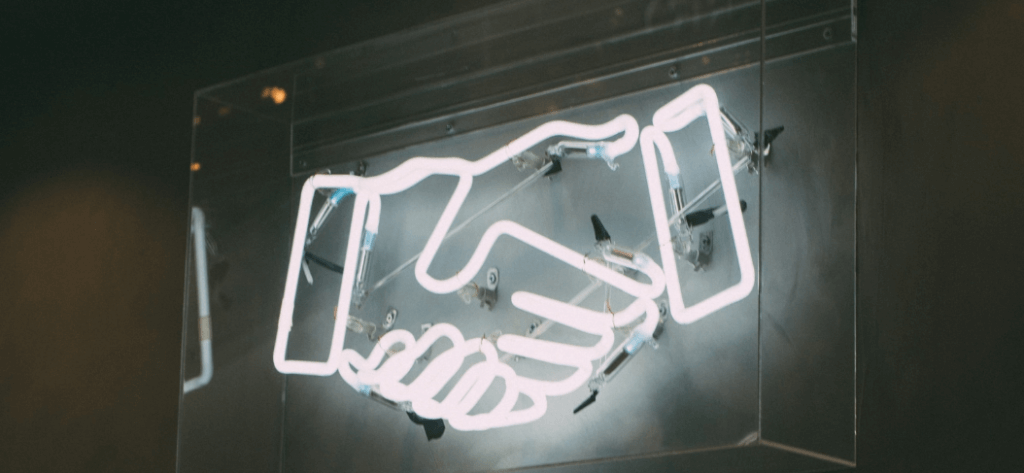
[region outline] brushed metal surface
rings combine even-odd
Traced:
[[[679,57],[663,79],[644,82],[642,73],[576,83],[546,109],[475,123],[462,121],[408,142],[419,143],[365,159],[367,176],[379,175],[414,156],[461,157],[474,161],[550,119],[598,125],[626,112],[645,127],[657,109],[698,83],[714,86],[721,104],[753,132],[782,125],[787,129],[774,143],[770,165],[759,174],[742,171],[735,176],[740,198],[748,203],[744,221],[759,278],[753,292],[740,301],[685,327],[668,318],[658,349],[644,348],[600,394],[596,403],[575,415],[571,411],[590,394],[586,387],[549,400],[546,415],[532,424],[467,433],[448,427],[442,438],[431,441],[408,417],[355,392],[337,376],[280,375],[274,368],[271,355],[300,190],[309,171],[348,173],[363,156],[338,153],[339,148],[321,147],[316,161],[297,162],[293,121],[277,110],[227,106],[222,97],[243,96],[258,83],[291,81],[288,67],[199,95],[197,109],[207,120],[196,132],[195,160],[204,165],[193,181],[192,202],[206,211],[210,235],[218,247],[211,261],[212,320],[217,366],[212,384],[187,395],[182,404],[180,471],[221,471],[242,466],[251,471],[490,471],[528,468],[546,471],[666,471],[682,465],[719,471],[788,471],[846,465],[853,458],[854,230],[855,129],[852,121],[854,48],[847,33],[821,34],[846,22],[842,9],[827,7],[817,17],[789,2],[768,9],[772,52],[764,70],[747,56],[757,51],[730,47]],[[580,253],[595,252],[590,215],[598,215],[616,243],[633,251],[655,232],[639,146],[615,160],[621,165],[614,172],[601,161],[562,160],[562,172],[537,181],[503,201],[442,245],[428,273],[444,279],[462,268],[484,231],[497,220],[511,219]],[[525,334],[540,318],[512,307],[508,296],[521,289],[567,302],[593,283],[588,276],[514,239],[500,238],[474,281],[483,286],[488,267],[501,273],[494,310],[464,304],[456,294],[434,295],[417,284],[411,266],[375,291],[352,315],[380,326],[391,307],[401,314],[393,327],[418,334],[423,323],[452,322],[467,338],[504,333]],[[432,176],[400,194],[383,196],[380,229],[369,270],[371,285],[421,251],[456,184],[453,176]],[[287,359],[325,361],[334,325],[340,275],[311,264],[312,285],[300,277]],[[690,305],[738,282],[739,270],[727,221],[717,218],[697,230],[713,233],[714,251],[710,265],[700,273],[678,260],[683,297]],[[687,196],[691,198],[718,178],[705,118],[669,136],[679,161]],[[456,226],[530,175],[507,163],[479,177],[455,221]],[[347,268],[355,266],[344,258],[352,201],[340,204],[308,250]],[[569,375],[569,369],[522,358],[508,362],[520,375],[553,380]],[[622,310],[632,298],[598,286],[580,305],[596,310]],[[540,338],[583,345],[593,343],[594,337],[555,325]],[[741,54],[746,65],[687,80],[722,55]],[[344,345],[366,355],[376,339],[349,331]],[[492,387],[474,413],[497,403],[501,385]],[[186,377],[194,367],[195,340],[186,339]],[[719,190],[700,209],[723,204]],[[656,247],[643,250],[660,264]],[[538,155],[558,137],[534,147]]]
[[[660,454],[736,443],[757,429],[757,298],[754,292],[745,299],[687,327],[668,321],[658,350],[644,349],[601,394],[596,404],[573,416],[572,409],[590,394],[585,387],[569,395],[549,399],[547,415],[532,424],[479,432],[462,432],[449,428],[442,439],[428,443],[422,429],[401,413],[368,401],[336,377],[290,376],[286,393],[286,471],[327,471],[344,464],[349,471],[483,471],[637,455]],[[447,277],[463,266],[488,225],[502,219],[511,219],[581,253],[593,252],[595,240],[589,216],[598,215],[616,243],[633,249],[655,231],[639,146],[616,160],[621,165],[613,172],[601,161],[563,160],[561,173],[542,179],[499,205],[443,244],[429,272],[436,277]],[[513,239],[499,240],[483,267],[497,267],[501,273],[497,306],[491,312],[462,302],[456,294],[435,295],[418,286],[411,267],[390,283],[374,292],[354,316],[380,324],[391,305],[403,313],[395,326],[417,334],[422,323],[449,322],[459,327],[467,338],[494,332],[525,334],[537,317],[514,308],[507,298],[519,289],[567,301],[592,282],[586,275]],[[481,157],[542,123],[555,119],[597,124],[628,112],[646,126],[655,110],[699,82],[688,81],[591,105],[446,139],[368,160],[367,175],[377,175],[414,156]],[[404,193],[383,197],[380,230],[370,272],[373,282],[420,251],[454,187],[455,177],[432,176]],[[340,277],[314,267],[314,285],[300,282],[289,359],[326,360]],[[717,219],[699,228],[714,231],[716,248],[711,266],[698,274],[682,263],[680,273],[685,299],[698,302],[740,280],[727,221]],[[706,122],[703,118],[671,136],[690,198],[717,179]],[[757,124],[758,70],[753,66],[702,80],[720,91],[720,101],[744,122]],[[478,178],[456,222],[492,201],[529,175],[508,163]],[[310,250],[338,261],[346,244],[350,203],[339,207]],[[740,196],[750,204],[745,215],[748,235],[756,243],[758,176],[742,171],[737,177]],[[525,359],[509,362],[521,375],[554,380],[569,375],[569,369]],[[595,339],[556,325],[541,338],[590,345]],[[366,355],[374,344],[365,335],[349,333],[345,345]],[[602,288],[583,301],[582,306],[602,311],[607,302]],[[624,308],[632,298],[613,290],[607,303],[613,311]],[[496,404],[500,390],[492,387],[480,405]],[[293,204],[303,181],[293,181]],[[722,205],[720,193],[704,205]],[[645,251],[658,262],[656,247]],[[484,270],[473,279],[483,285]]]

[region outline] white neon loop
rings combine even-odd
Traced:
[[[466,266],[457,272],[455,276],[439,282],[425,273],[426,269],[436,254],[437,248],[428,247],[416,265],[416,276],[421,285],[432,292],[442,294],[454,292],[469,282],[478,273],[499,236],[507,235],[517,239],[572,266],[614,286],[635,297],[655,298],[663,292],[665,283],[661,268],[652,263],[636,267],[652,280],[650,284],[644,284],[618,273],[597,261],[588,259],[583,255],[545,237],[515,222],[504,220],[492,224],[484,234]]]
[[[635,119],[624,114],[605,124],[592,126],[559,121],[548,122],[475,162],[457,158],[413,158],[380,176],[316,175],[307,180],[302,190],[274,353],[275,365],[280,372],[327,376],[337,371],[348,384],[364,394],[374,390],[387,399],[408,405],[423,418],[444,418],[457,430],[480,430],[525,423],[541,418],[546,411],[547,397],[571,393],[587,383],[594,371],[593,361],[606,356],[614,343],[614,329],[645,318],[615,350],[635,350],[636,341],[650,340],[660,318],[654,299],[668,289],[671,315],[678,322],[687,324],[746,296],[753,287],[753,265],[714,90],[700,84],[655,112],[652,125],[639,132]],[[338,303],[339,312],[327,361],[321,362],[285,359],[294,308],[295,294],[314,191],[319,188],[351,188],[356,195],[344,261],[357,261],[363,234],[377,234],[381,209],[380,197],[404,191],[431,175],[457,176],[459,181],[415,265],[415,278],[425,289],[438,294],[455,292],[473,279],[500,236],[508,235],[637,298],[627,308],[612,316],[526,292],[515,292],[510,299],[515,307],[601,338],[594,346],[582,347],[511,334],[498,337],[496,345],[483,338],[465,339],[457,328],[449,324],[435,324],[418,339],[404,329],[387,332],[366,358],[343,345],[356,270],[343,273]],[[519,224],[505,220],[494,223],[485,231],[465,266],[447,279],[433,278],[427,271],[471,188],[474,177],[487,172],[554,135],[600,141],[619,134],[623,136],[604,147],[611,159],[630,151],[639,137],[664,270],[641,252],[629,259],[605,254],[608,262],[642,271],[651,282],[643,284]],[[667,175],[678,177],[679,167],[665,132],[677,131],[703,115],[707,115],[741,271],[741,282],[689,308],[683,304],[656,156],[660,151]],[[498,357],[497,351],[576,369],[569,377],[554,381],[521,377]],[[451,341],[453,347],[435,356],[410,385],[401,383],[418,359],[442,337]],[[500,402],[489,412],[468,415],[497,378],[502,378],[505,389]],[[484,360],[469,367],[444,399],[433,399],[458,374],[467,357],[483,354]],[[526,409],[513,410],[521,394],[533,401]]]
[[[573,374],[560,381],[545,381],[519,376],[507,365],[501,362],[493,344],[489,340],[478,338],[465,340],[457,327],[444,323],[434,325],[417,340],[406,330],[394,330],[384,334],[366,359],[351,349],[344,350],[339,371],[344,380],[358,390],[378,389],[381,395],[395,402],[410,402],[414,411],[424,418],[445,418],[457,430],[481,430],[530,422],[542,416],[546,409],[546,397],[569,394],[586,384],[593,373],[593,361],[606,355],[614,342],[613,327],[630,324],[644,314],[644,320],[635,331],[650,338],[658,322],[658,308],[651,299],[638,298],[627,308],[614,315],[589,310],[523,291],[512,294],[512,302],[516,307],[584,332],[601,336],[600,340],[592,347],[582,347],[515,335],[503,335],[497,339],[497,347],[503,351],[549,363],[577,368]],[[442,337],[450,341],[454,346],[434,357],[418,376],[408,386],[402,383],[416,361]],[[503,378],[505,390],[500,401],[490,412],[468,415],[497,377]],[[454,377],[462,367],[466,358],[478,353],[483,354],[486,360],[470,367],[441,402],[433,399]],[[517,411],[513,409],[521,393],[531,398],[533,406]],[[404,349],[384,360],[386,353],[400,343]]]
[[[654,125],[645,127],[641,133],[640,143],[649,189],[657,236],[669,300],[670,311],[674,320],[682,324],[691,323],[746,297],[753,290],[755,276],[753,262],[721,118],[717,96],[712,87],[702,84],[694,87],[656,111],[653,118]],[[665,133],[680,130],[702,115],[706,115],[712,140],[730,225],[740,270],[740,282],[688,308],[683,301],[669,228],[669,216],[665,208],[655,149],[660,154],[667,174],[679,174],[679,169],[672,147]]]
[[[385,174],[371,177],[348,175],[315,175],[308,179],[302,189],[282,303],[274,352],[275,367],[282,373],[328,376],[339,368],[352,292],[355,271],[347,271],[343,274],[338,304],[339,310],[328,358],[325,362],[286,359],[288,337],[293,321],[295,296],[304,248],[303,244],[309,221],[313,196],[317,188],[350,188],[356,194],[345,261],[356,261],[364,224],[366,231],[376,233],[380,214],[380,196],[404,191],[431,175],[459,175],[459,185],[436,226],[417,265],[417,280],[432,292],[453,292],[466,283],[454,284],[462,278],[471,278],[478,270],[449,279],[447,285],[426,275],[426,270],[470,189],[473,176],[485,173],[541,142],[556,135],[591,140],[605,139],[620,134],[624,135],[606,146],[606,152],[615,158],[635,147],[639,129],[635,119],[628,115],[621,115],[606,123],[599,125],[585,125],[556,120],[542,125],[477,161],[470,161],[460,158],[411,158]],[[509,221],[504,233],[546,245],[553,244],[561,259],[580,269],[584,265],[583,256]],[[646,292],[636,282],[610,271],[603,271],[590,264],[594,267],[587,271],[602,279],[627,284],[632,293]],[[479,250],[489,251],[491,246],[480,245]],[[658,282],[652,278],[651,292]],[[471,267],[467,265],[461,273],[468,273]],[[370,203],[369,215],[366,207]]]

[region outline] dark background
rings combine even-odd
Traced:
[[[482,2],[379,0],[290,4],[267,2],[8,2],[0,13],[0,342],[0,471],[174,471],[183,283],[188,216],[188,175],[193,91],[279,64],[475,8]],[[1024,471],[1024,343],[1024,224],[1024,1],[923,1],[861,0],[859,9],[858,342],[858,472]]]

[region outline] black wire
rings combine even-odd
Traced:
[[[328,260],[307,251],[305,254],[305,259],[307,262],[310,261],[319,265],[326,269],[339,274],[343,274],[343,267]]]

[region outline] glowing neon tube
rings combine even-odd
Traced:
[[[578,305],[597,289],[605,284],[599,281],[593,281],[579,292],[571,299],[567,303],[567,305],[574,306]],[[543,334],[555,324],[554,320],[548,319],[541,323],[529,333],[525,336],[532,338],[536,338]],[[513,359],[514,355],[506,353],[500,358],[503,363]]]
[[[674,320],[681,324],[691,323],[747,296],[754,287],[754,268],[750,249],[716,94],[710,86],[699,84],[656,111],[653,118],[654,125],[645,127],[640,136],[640,143],[650,195],[656,230],[669,300],[670,311]],[[666,174],[678,174],[678,166],[671,144],[664,133],[678,131],[702,115],[706,115],[728,213],[728,218],[740,269],[740,282],[688,308],[683,301],[674,254],[658,168],[656,153],[660,153]]]
[[[426,269],[436,253],[436,248],[428,248],[416,264],[417,279],[425,289],[440,294],[454,292],[469,282],[478,273],[499,236],[507,235],[517,239],[572,266],[614,286],[636,297],[656,298],[664,291],[665,281],[661,268],[645,257],[636,268],[641,271],[651,280],[651,284],[644,284],[623,275],[598,262],[590,260],[583,255],[514,222],[503,220],[491,225],[485,232],[466,266],[447,279],[440,282],[426,274]]]
[[[405,330],[396,330],[384,335],[366,360],[352,350],[344,350],[344,363],[340,370],[343,378],[357,390],[367,395],[376,392],[399,405],[409,405],[412,411],[425,418],[446,418],[453,427],[460,430],[481,430],[496,425],[530,421],[542,415],[545,403],[542,399],[529,409],[513,413],[512,409],[518,399],[517,377],[511,368],[499,362],[495,348],[490,341],[479,338],[464,340],[458,329],[449,324],[436,324],[417,341]],[[433,359],[425,370],[408,387],[401,382],[417,358],[442,337],[448,338],[454,346]],[[488,413],[469,416],[468,412],[475,406],[497,376],[505,380],[505,392],[497,406]],[[433,399],[461,367],[465,357],[481,352],[487,360],[472,366],[441,402]],[[381,363],[384,354],[396,344],[406,345],[401,351]],[[358,374],[352,368],[359,369]]]
[[[445,235],[442,241],[447,240],[467,227],[472,222],[489,211],[495,206],[506,200],[506,199],[534,183],[551,169],[553,164],[550,161],[544,165],[518,184],[485,206],[453,228]],[[422,251],[400,265],[373,285],[369,292],[375,291],[388,283],[404,270],[415,263],[421,257]]]
[[[404,191],[431,175],[459,175],[459,185],[427,242],[422,258],[417,262],[417,280],[432,292],[453,292],[466,283],[445,284],[426,275],[426,270],[472,185],[472,177],[487,172],[548,138],[561,135],[590,140],[600,140],[619,134],[624,136],[605,145],[605,152],[613,158],[627,152],[635,146],[638,130],[637,122],[630,115],[621,115],[606,123],[599,125],[584,125],[561,121],[554,121],[542,125],[477,161],[469,161],[459,158],[411,158],[385,174],[371,177],[348,175],[314,175],[307,180],[302,189],[279,320],[274,352],[275,367],[282,373],[289,373],[328,376],[339,368],[344,344],[345,326],[351,304],[357,270],[343,273],[338,304],[339,309],[328,359],[322,362],[286,359],[288,338],[294,314],[295,295],[302,259],[304,238],[309,220],[313,195],[317,188],[352,189],[356,196],[346,252],[345,261],[357,261],[363,231],[376,234],[380,215],[380,196]],[[554,249],[562,259],[579,268],[586,264],[582,256],[516,224],[500,226],[505,233],[530,240]],[[597,277],[626,285],[631,293],[661,293],[664,282],[663,278],[652,272],[652,284],[640,287],[639,283],[592,263],[588,271]],[[491,245],[480,245],[475,274]],[[448,279],[449,283],[462,278],[471,278],[471,263],[458,276]],[[493,240],[502,232],[490,232]]]
[[[417,340],[406,330],[394,330],[384,335],[366,359],[351,349],[344,350],[340,370],[341,377],[356,390],[370,397],[377,394],[397,406],[406,405],[422,418],[445,418],[456,430],[481,430],[530,422],[542,416],[546,409],[546,398],[573,392],[588,382],[593,372],[592,362],[606,355],[614,340],[613,327],[627,325],[646,313],[643,321],[620,347],[634,342],[638,335],[650,338],[658,322],[658,308],[651,299],[638,299],[625,309],[614,315],[589,310],[520,290],[512,295],[512,302],[516,307],[584,332],[601,336],[600,340],[592,347],[582,347],[515,335],[503,335],[497,339],[498,348],[506,352],[546,362],[577,368],[573,374],[561,381],[544,381],[518,376],[510,367],[499,360],[494,346],[490,341],[480,338],[465,340],[457,328],[447,323],[435,324]],[[442,338],[447,338],[454,346],[434,357],[418,376],[406,386],[402,382],[418,358]],[[470,412],[497,377],[503,378],[505,390],[499,403],[490,412],[469,416]],[[466,358],[477,353],[483,354],[486,360],[470,367],[443,400],[433,399],[461,368]],[[531,407],[518,411],[512,411],[521,393],[534,401]],[[404,345],[402,350],[385,360],[384,356],[398,344]]]
[[[413,158],[379,176],[314,175],[303,185],[274,352],[275,367],[283,373],[330,375],[335,371],[358,392],[389,401],[389,405],[405,406],[424,419],[446,418],[458,430],[480,430],[534,421],[545,413],[547,397],[569,393],[583,386],[594,375],[593,361],[606,356],[614,341],[613,327],[627,325],[646,313],[645,318],[600,366],[598,376],[613,375],[652,337],[660,318],[654,299],[668,288],[672,317],[680,323],[688,323],[745,297],[753,287],[753,266],[714,90],[700,84],[655,112],[653,124],[639,133],[635,119],[626,115],[594,127],[555,120],[540,126],[475,162],[457,158]],[[627,308],[613,316],[525,292],[513,293],[512,305],[547,319],[601,337],[593,347],[583,347],[515,335],[501,335],[494,344],[484,338],[465,339],[455,326],[437,323],[417,338],[405,330],[393,330],[384,335],[366,359],[343,344],[354,290],[365,282],[360,270],[344,272],[339,293],[338,313],[327,362],[286,360],[287,343],[294,310],[295,291],[302,254],[302,239],[310,215],[313,192],[319,188],[350,188],[356,196],[344,261],[355,261],[372,249],[381,211],[380,196],[404,191],[432,174],[458,176],[458,183],[414,266],[416,279],[427,290],[440,294],[455,292],[475,277],[499,237],[506,234],[637,298]],[[602,140],[621,133],[619,140],[601,143],[607,163],[614,168],[612,160],[633,148],[639,135],[664,270],[644,254],[606,248],[602,255],[608,263],[644,272],[650,283],[641,283],[512,221],[499,221],[487,228],[465,266],[448,279],[436,279],[427,272],[472,186],[473,179],[547,139],[558,135],[587,140]],[[678,183],[679,167],[665,132],[677,131],[703,115],[707,115],[741,271],[741,282],[689,308],[683,304],[657,161],[660,152],[666,173]],[[575,368],[573,374],[554,382],[521,377],[497,356],[497,348],[509,354]],[[433,357],[416,379],[407,384],[401,383],[416,361],[442,337],[449,339],[454,347]],[[468,415],[497,377],[503,379],[505,388],[501,401],[490,412]],[[482,353],[485,360],[470,367],[441,401],[433,398],[457,375],[467,357]],[[513,411],[520,394],[532,400],[530,408]]]

